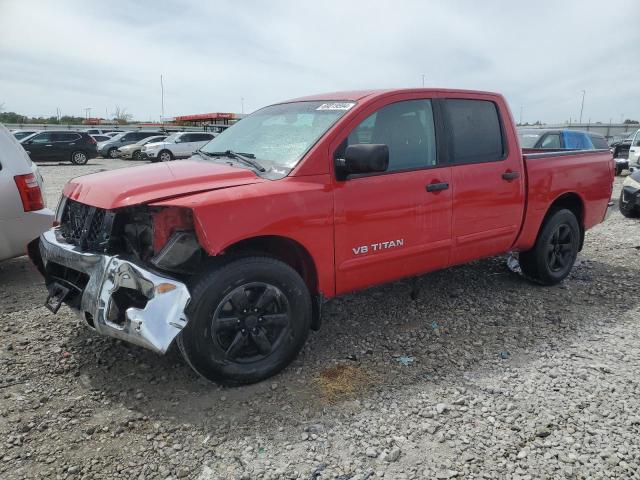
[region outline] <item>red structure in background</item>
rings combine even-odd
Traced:
[[[194,114],[192,115],[178,116],[174,117],[174,124],[182,124],[186,123],[199,124],[217,124],[228,125],[239,119],[241,117],[234,113],[211,112],[213,113]]]

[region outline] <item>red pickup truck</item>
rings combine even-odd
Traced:
[[[208,380],[231,384],[250,383],[267,378],[285,367],[302,348],[310,328],[319,329],[322,300],[348,292],[506,252],[518,252],[522,269],[529,278],[546,285],[560,282],[568,275],[583,244],[584,232],[605,219],[615,173],[609,151],[522,152],[507,104],[499,94],[457,90],[413,89],[341,92],[301,98],[265,107],[237,123],[200,149],[190,159],[104,172],[73,179],[65,186],[54,227],[29,246],[30,255],[45,277],[49,293],[46,304],[55,312],[63,302],[78,311],[84,322],[97,331],[163,353],[175,342],[192,368]]]

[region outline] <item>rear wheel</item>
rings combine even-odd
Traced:
[[[277,373],[290,363],[305,343],[311,323],[312,307],[309,291],[299,274],[285,263],[268,257],[247,257],[232,261],[205,274],[198,280],[194,288],[188,314],[190,321],[177,340],[179,348],[188,364],[199,374],[209,380],[225,384],[245,384],[261,381]]]
[[[163,162],[171,161],[173,158],[173,154],[168,150],[162,150],[158,155],[158,159]]]
[[[640,212],[637,206],[633,205],[631,202],[625,201],[624,196],[624,192],[621,192],[619,200],[619,209],[622,215],[628,218],[636,218],[640,216]]]
[[[567,209],[560,209],[550,214],[545,221],[540,231],[534,247],[529,251],[520,253],[520,265],[524,274],[531,279],[544,285],[551,285],[559,283],[569,275],[577,257],[580,241],[580,228],[576,217],[573,212]]]
[[[83,165],[87,163],[88,159],[88,157],[86,153],[82,151],[74,151],[71,155],[70,159],[73,164],[78,165]]]

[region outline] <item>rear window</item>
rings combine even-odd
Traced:
[[[501,125],[496,105],[492,101],[461,99],[448,99],[444,102],[445,112],[449,133],[449,154],[451,163],[473,163],[502,160],[505,152]]]

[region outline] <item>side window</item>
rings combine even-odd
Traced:
[[[36,144],[47,143],[51,142],[52,140],[51,141],[52,134],[48,132],[44,132],[46,133],[42,133],[35,136],[31,139],[31,142]]]
[[[456,164],[484,162],[501,160],[504,156],[505,151],[501,126],[498,111],[496,106],[492,101],[463,99],[448,99],[443,102],[449,133],[449,151],[450,161]]]
[[[73,133],[52,133],[52,141],[57,142],[72,142],[77,140],[81,137],[77,134]]]
[[[634,141],[632,144],[635,146],[640,146],[640,130],[636,133]]]
[[[391,104],[382,108],[368,117],[351,132],[344,146],[356,144],[386,144],[389,149],[389,164],[388,171],[395,171],[422,168],[436,165],[436,143],[432,104],[430,100],[410,100]]]
[[[591,141],[595,149],[609,149],[608,143],[607,142],[605,138],[597,136],[591,136]]]
[[[550,133],[545,136],[539,148],[554,149],[560,149],[561,147],[560,137],[559,133]]]
[[[179,137],[179,143],[185,143],[194,141],[193,138],[193,134],[184,134]]]
[[[208,141],[212,139],[214,135],[205,133],[201,133],[199,134],[191,134],[192,138],[191,142],[192,141]]]
[[[569,131],[564,131],[565,149],[576,149],[580,150],[587,149],[592,149],[593,147],[587,135],[581,132]]]

